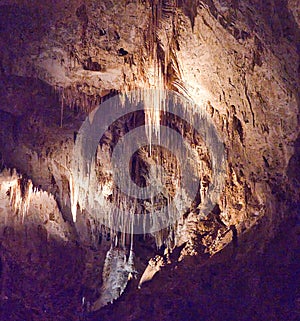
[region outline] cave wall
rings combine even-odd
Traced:
[[[75,134],[87,113],[116,91],[155,87],[161,84],[180,93],[205,107],[212,117],[225,145],[228,155],[225,190],[215,211],[205,220],[200,220],[195,213],[190,213],[183,223],[186,227],[178,232],[179,244],[186,244],[181,250],[180,259],[188,255],[218,252],[234,239],[257,224],[261,226],[259,242],[253,242],[253,246],[263,249],[276,232],[280,222],[296,215],[299,207],[299,66],[299,1],[234,1],[69,1],[61,2],[1,1],[0,13],[1,138],[0,136],[2,161],[7,166],[28,174],[36,186],[54,194],[65,219],[72,225],[70,210],[70,156]],[[94,224],[91,218],[83,216],[75,228],[81,241],[86,244],[96,242],[89,236]],[[103,261],[107,244],[100,256]],[[141,272],[146,263],[140,265]],[[149,259],[151,254],[144,254]]]

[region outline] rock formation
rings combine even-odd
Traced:
[[[44,2],[2,0],[0,4],[0,220],[0,252],[1,320],[195,320],[242,319],[240,312],[245,311],[245,319],[296,320],[300,310],[299,288],[293,287],[300,279],[294,271],[299,267],[299,242],[300,134],[299,119],[300,89],[300,4],[298,0],[245,1],[227,0],[100,0]],[[93,122],[93,117],[102,117],[100,108],[113,99],[119,99],[122,108],[122,95],[159,89],[168,90],[197,106],[207,115],[224,145],[224,183],[218,199],[207,215],[201,215],[201,206],[212,186],[214,160],[205,141],[189,127],[200,113],[194,109],[188,125],[169,113],[162,115],[151,109],[118,119],[107,130],[99,142],[93,164],[97,174],[93,186],[100,189],[108,202],[119,200],[126,210],[130,207],[116,191],[111,174],[110,154],[120,139],[136,127],[148,124],[150,129],[144,135],[154,143],[160,125],[169,126],[187,139],[193,154],[199,160],[190,172],[200,177],[198,196],[191,207],[171,226],[156,233],[132,235],[103,226],[87,209],[86,202],[92,203],[91,180],[82,188],[86,172],[74,172],[74,147],[80,138],[83,121]],[[158,177],[168,183],[167,194],[174,198],[180,167],[175,158],[166,150],[147,146],[138,150],[131,160],[135,167],[133,180],[141,186],[147,186],[150,180],[159,186]],[[158,159],[166,175],[150,170]],[[99,215],[111,217],[110,206],[102,207]],[[290,286],[290,292],[278,281],[282,272],[283,282]],[[245,303],[238,302],[237,295],[245,296]],[[167,198],[163,193],[159,201],[165,202]],[[143,100],[149,101],[147,94],[142,94]],[[176,310],[176,305],[182,307],[182,313]],[[145,203],[136,205],[148,209]],[[219,289],[225,292],[218,297]],[[265,267],[260,260],[266,260]]]

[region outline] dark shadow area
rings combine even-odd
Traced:
[[[210,321],[227,320],[289,320],[294,321],[299,320],[300,312],[300,237],[300,220],[294,217],[282,224],[278,233],[268,244],[262,252],[260,242],[266,242],[263,238],[264,222],[259,224],[241,237],[237,248],[231,243],[225,249],[208,260],[202,261],[197,257],[186,258],[176,266],[167,267],[157,274],[154,282],[149,283],[142,289],[129,291],[112,305],[87,318],[94,321],[103,320],[150,320],[196,320]]]
[[[83,287],[82,282],[84,275],[86,251],[75,243],[64,241],[47,234],[46,229],[41,225],[36,226],[20,225],[18,229],[7,226],[0,237],[1,265],[2,270],[0,283],[1,287],[0,292],[1,296],[0,313],[0,320],[22,321],[45,320],[81,320],[82,312],[81,308],[82,292]]]

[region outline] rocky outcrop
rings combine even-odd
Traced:
[[[38,204],[50,202],[60,218],[58,228],[71,234],[68,239],[84,248],[86,264],[82,285],[85,289],[83,309],[89,310],[86,301],[97,302],[96,306],[101,306],[118,296],[106,291],[102,269],[111,243],[115,243],[115,236],[100,226],[84,210],[74,225],[71,210],[72,172],[72,150],[77,133],[86,115],[103,101],[119,92],[136,89],[163,87],[177,92],[205,109],[212,120],[225,146],[227,157],[224,192],[210,214],[204,218],[199,215],[199,202],[179,220],[176,229],[172,230],[172,242],[169,242],[170,231],[163,231],[157,243],[162,248],[156,249],[153,238],[135,239],[136,268],[141,275],[146,270],[140,282],[151,279],[159,268],[145,263],[157,255],[171,264],[163,264],[162,271],[171,269],[178,261],[189,262],[191,256],[196,256],[202,263],[229,245],[238,249],[239,239],[258,228],[258,233],[239,256],[245,256],[255,248],[262,253],[276,233],[281,223],[297,215],[299,207],[299,94],[299,54],[300,50],[299,1],[272,0],[267,4],[261,1],[206,0],[202,1],[138,1],[75,1],[66,3],[33,3],[29,1],[4,1],[0,8],[0,70],[1,94],[0,117],[1,166],[16,168],[31,179],[34,185],[45,191],[35,192],[41,199]],[[120,122],[104,138],[108,147],[122,134],[140,121],[138,115],[135,120]],[[22,184],[10,194],[11,205],[26,218],[29,204],[23,200]],[[209,166],[202,170],[201,195],[203,199],[211,172]],[[137,161],[145,167],[149,159],[141,153]],[[33,216],[44,222],[46,213],[36,211]],[[207,159],[207,153],[199,144],[197,152]],[[106,272],[106,283],[111,284],[112,274]],[[172,253],[166,257],[163,253],[166,245]],[[126,236],[122,238],[128,246],[131,238]],[[129,283],[130,295],[136,291]],[[100,293],[111,299],[99,299]],[[127,250],[121,249],[122,261]],[[97,264],[100,270],[94,273]],[[3,200],[9,201],[3,193]],[[27,191],[35,190],[30,186]],[[132,283],[138,285],[138,279]]]

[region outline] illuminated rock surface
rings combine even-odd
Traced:
[[[84,1],[38,2],[4,0],[0,5],[0,166],[17,170],[19,174],[4,169],[0,174],[0,301],[0,320],[290,320],[298,320],[300,311],[299,274],[299,195],[300,181],[299,72],[300,34],[299,1],[274,0],[270,1],[155,1]],[[210,116],[225,145],[227,160],[224,191],[210,214],[204,218],[199,215],[200,201],[171,228],[154,235],[136,236],[114,233],[93,219],[74,195],[77,185],[72,167],[74,141],[84,120],[100,103],[118,92],[159,87],[173,90],[202,106]],[[101,183],[108,198],[112,195],[113,186],[109,174],[109,160],[106,164],[102,156],[122,135],[139,124],[153,124],[153,132],[157,132],[160,116],[151,110],[145,115],[119,120],[103,139],[97,167]],[[194,153],[201,159],[194,171],[200,171],[201,183],[198,199],[203,199],[211,178],[210,158],[207,146],[190,138]],[[136,159],[137,169],[142,172],[160,154],[154,150],[141,150]],[[165,151],[161,159],[170,173],[178,171],[170,154]],[[171,194],[175,183],[169,174]],[[135,178],[143,183],[145,179],[141,173]],[[99,310],[103,306],[118,298],[123,293],[120,299]],[[174,128],[181,127],[175,118]]]

